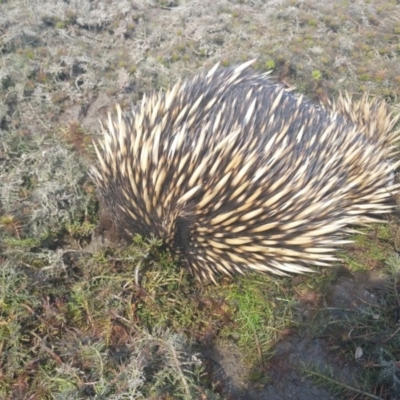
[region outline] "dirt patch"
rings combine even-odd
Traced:
[[[320,332],[314,335],[306,328],[301,336],[297,335],[290,335],[277,343],[273,350],[274,355],[268,362],[265,369],[259,366],[253,369],[246,364],[243,352],[232,343],[217,343],[203,352],[213,380],[219,385],[223,393],[231,399],[239,400],[244,399],[254,400],[258,399],[279,400],[289,399],[300,400],[340,399],[344,397],[335,397],[328,390],[318,387],[312,380],[305,378],[301,370],[310,365],[321,370],[329,369],[333,379],[351,386],[356,385],[356,376],[360,366],[354,357],[353,362],[346,359],[332,346],[338,343],[328,336],[339,334],[328,327],[325,332]],[[342,275],[328,289],[325,299],[324,310],[328,310],[331,319],[336,320],[348,317],[348,313],[363,312],[364,306],[372,304],[378,304],[378,300],[387,283],[387,279],[377,272],[352,274],[341,269]],[[307,305],[299,306],[298,312],[302,317],[304,325],[311,324],[315,314]],[[248,378],[256,374],[258,378],[256,383],[252,383]],[[351,337],[351,330],[340,334]]]

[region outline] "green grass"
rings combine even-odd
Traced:
[[[222,332],[222,337],[233,338],[246,356],[248,363],[262,365],[266,359],[270,356],[273,346],[283,334],[291,328],[293,323],[294,293],[288,287],[288,281],[284,279],[276,279],[266,276],[250,274],[250,276],[240,279],[234,284],[224,290],[227,302],[233,311],[232,317],[234,328],[227,326]]]
[[[183,326],[190,330],[190,322],[194,331],[201,327],[208,316],[203,311],[201,320],[195,308],[198,304],[190,287],[181,293],[178,289],[186,285],[179,278],[183,273],[171,264],[170,257],[162,255],[153,271],[143,277],[144,287],[137,287],[134,281],[134,269],[138,262],[149,257],[149,252],[155,244],[137,240],[129,249],[117,250],[103,250],[91,257],[72,253],[65,271],[53,269],[51,275],[44,271],[28,270],[18,273],[16,268],[7,263],[3,265],[0,286],[0,310],[2,317],[0,328],[2,383],[0,390],[1,398],[18,398],[20,394],[50,398],[78,398],[95,395],[110,398],[128,398],[135,393],[146,398],[163,393],[173,393],[174,398],[191,399],[208,388],[198,389],[199,381],[203,374],[202,365],[195,356],[187,337],[183,336]],[[136,376],[136,386],[129,380]],[[167,295],[177,292],[179,296]]]

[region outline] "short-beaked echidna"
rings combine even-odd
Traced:
[[[310,266],[328,266],[335,258],[332,254],[335,247],[347,241],[343,235],[348,225],[361,225],[390,210],[393,194],[399,190],[393,179],[397,165],[391,162],[394,152],[394,144],[400,135],[394,128],[398,117],[393,117],[384,101],[369,101],[365,96],[357,102],[344,95],[326,108],[305,100],[263,74],[252,71],[249,62],[236,67],[223,69],[216,66],[209,71],[177,84],[172,89],[144,97],[140,105],[124,117],[119,106],[115,119],[109,115],[107,126],[103,127],[104,139],[96,149],[99,160],[98,166],[92,169],[92,176],[98,188],[100,204],[120,233],[128,237],[137,234],[159,237],[197,278],[216,282],[219,274],[243,273],[247,270],[268,271],[279,275],[311,271]]]

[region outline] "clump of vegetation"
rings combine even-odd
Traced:
[[[0,391],[1,398],[17,398],[27,396],[46,398],[85,398],[95,396],[104,396],[115,399],[134,398],[151,398],[168,393],[175,398],[189,399],[203,395],[207,398],[217,398],[206,385],[201,383],[204,371],[201,359],[188,339],[171,323],[172,330],[167,328],[167,323],[153,323],[146,327],[142,321],[143,309],[148,303],[147,298],[152,294],[142,293],[146,289],[135,286],[132,268],[143,258],[147,258],[152,245],[138,240],[129,249],[129,253],[125,250],[95,253],[92,258],[88,254],[71,251],[60,251],[59,268],[53,263],[37,270],[28,265],[17,265],[6,260],[2,265],[0,281],[0,310],[2,317],[0,329],[2,385]],[[177,309],[169,307],[171,319],[181,322]],[[157,269],[165,269],[162,261]],[[182,307],[189,306],[182,301]]]

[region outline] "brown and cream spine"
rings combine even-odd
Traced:
[[[98,165],[92,169],[91,174],[97,186],[102,209],[110,218],[119,232],[128,238],[136,234],[159,237],[180,259],[181,263],[200,279],[217,282],[220,274],[232,275],[250,270],[280,274],[309,272],[312,266],[326,266],[335,260],[334,249],[347,241],[345,234],[347,225],[362,225],[391,210],[393,197],[399,186],[392,181],[398,163],[392,162],[400,132],[394,128],[399,116],[394,117],[385,102],[363,98],[355,102],[345,94],[326,108],[314,104],[273,82],[267,75],[251,71],[252,61],[233,68],[222,69],[216,66],[208,72],[177,84],[166,92],[153,93],[143,98],[142,103],[124,116],[119,106],[115,117],[110,116],[102,129],[104,137],[96,146]]]

